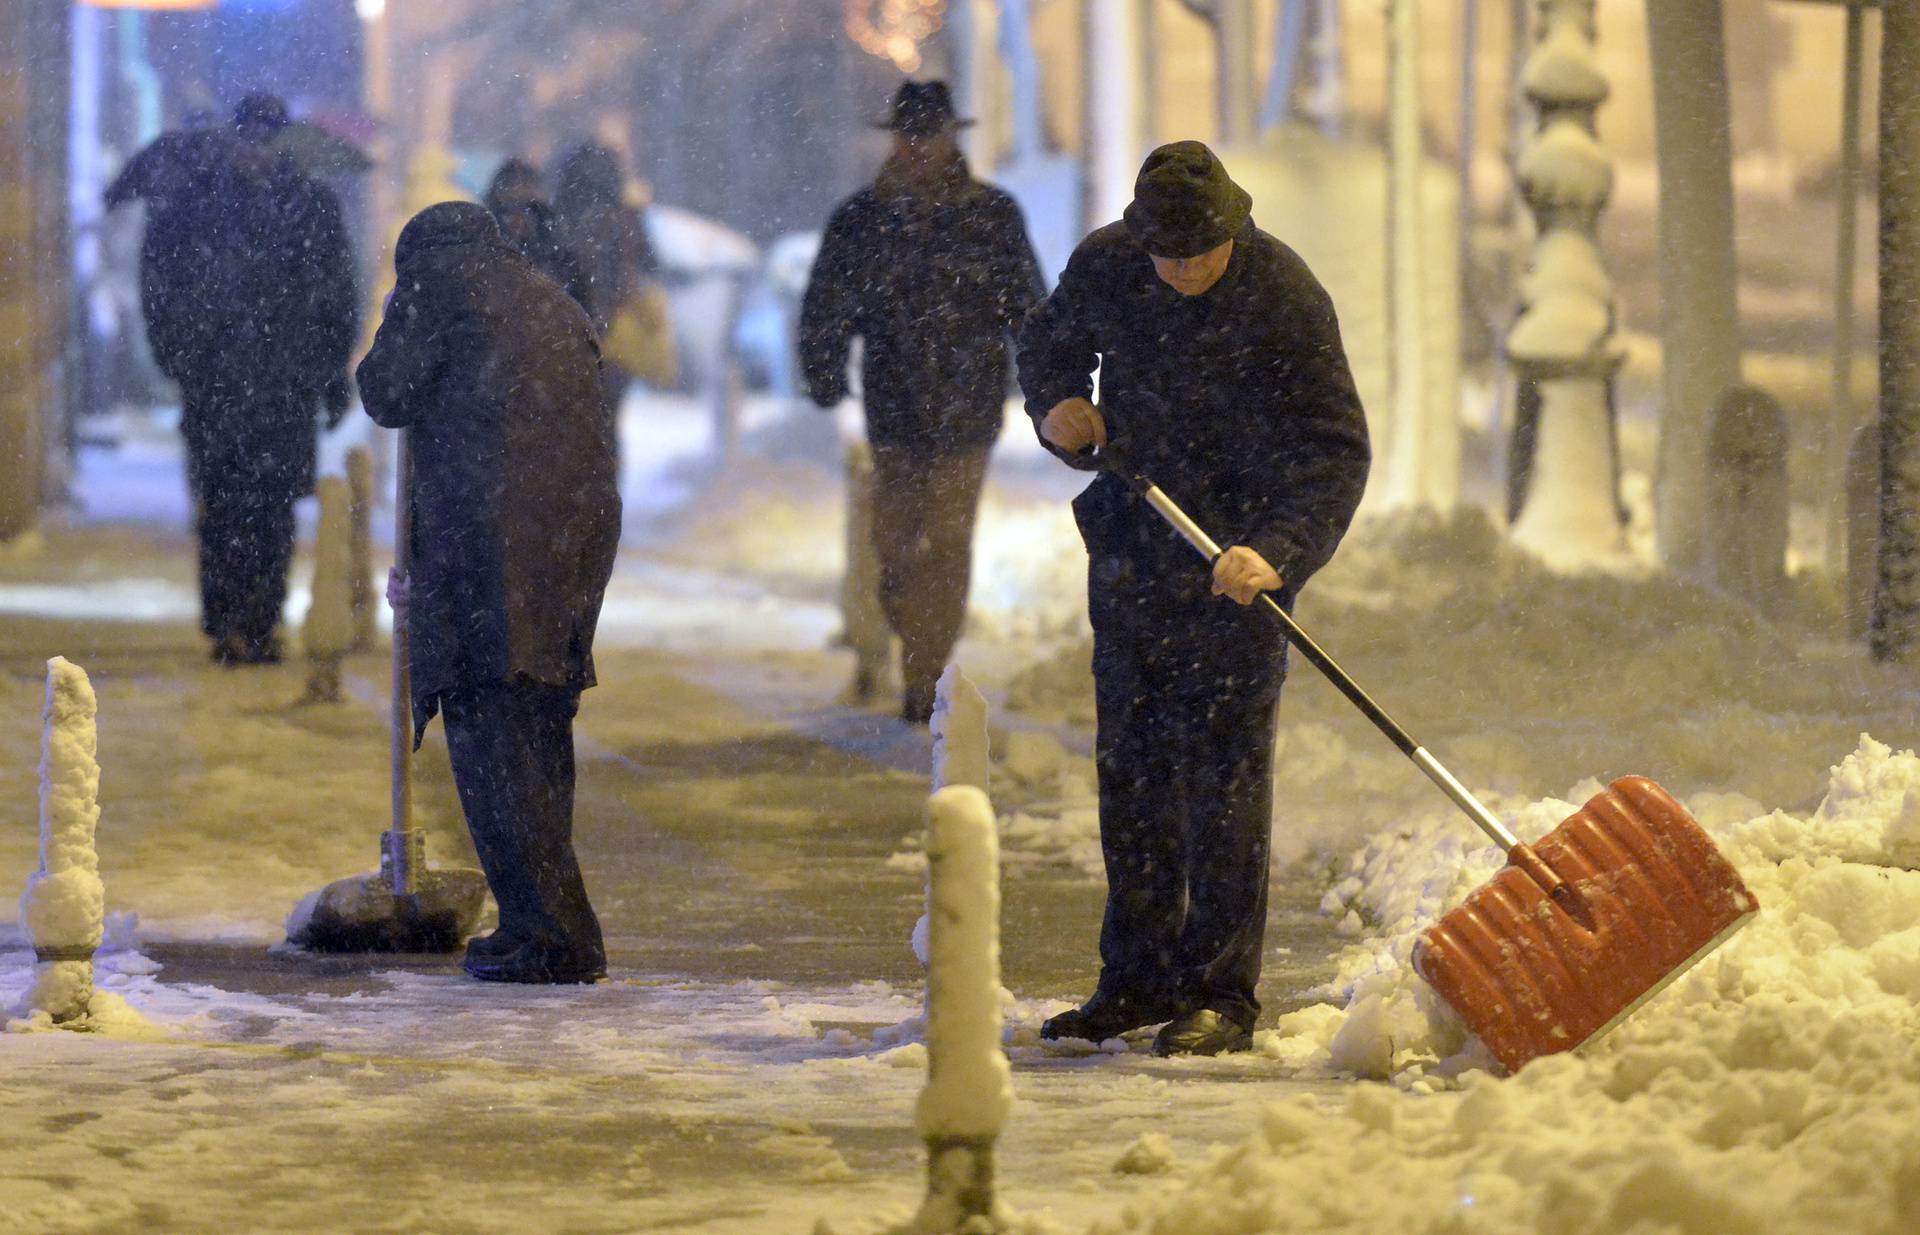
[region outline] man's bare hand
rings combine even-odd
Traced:
[[[1262,593],[1280,589],[1283,585],[1282,577],[1266,560],[1253,550],[1244,546],[1235,546],[1226,550],[1215,564],[1213,572],[1212,594],[1229,596],[1242,606],[1253,604]]]
[[[1103,448],[1108,443],[1104,417],[1091,401],[1081,396],[1062,400],[1048,412],[1041,422],[1040,433],[1045,440],[1067,454],[1076,454],[1090,447]]]

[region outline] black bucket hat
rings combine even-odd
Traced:
[[[888,116],[875,122],[875,126],[908,136],[920,137],[929,136],[949,126],[965,126],[973,124],[974,120],[957,118],[946,82],[935,80],[922,83],[904,81],[894,95]]]
[[[1229,177],[1223,165],[1203,142],[1185,141],[1160,146],[1147,157],[1136,180],[1133,199],[1122,215],[1129,233],[1151,255],[1172,258],[1190,258],[1216,248],[1235,236],[1250,218],[1251,196]]]

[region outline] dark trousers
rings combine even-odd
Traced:
[[[1120,995],[1176,998],[1254,1023],[1265,921],[1272,808],[1272,768],[1278,700],[1285,673],[1285,646],[1271,613],[1210,595],[1204,564],[1190,556],[1183,562],[1094,557],[1089,569],[1097,709],[1096,763],[1108,894],[1101,936],[1102,988]]]
[[[538,943],[584,962],[604,963],[604,947],[600,927],[589,901],[571,839],[575,773],[572,723],[578,709],[578,690],[532,683],[495,683],[449,691],[441,699],[452,769],[476,852],[500,911],[500,928],[512,936]]]
[[[880,600],[890,626],[901,641],[902,678],[907,687],[931,687],[941,674],[964,626],[970,582],[973,534],[991,447],[931,454],[895,446],[874,447],[872,532],[880,570]]]
[[[202,479],[198,516],[199,568],[203,631],[216,641],[237,637],[256,649],[270,643],[286,598],[295,531],[295,494],[285,485],[262,485],[254,478],[216,472]]]
[[[284,605],[295,536],[295,502],[312,489],[315,430],[312,395],[296,390],[264,390],[207,380],[183,387],[182,431],[186,439],[189,488],[195,500],[203,631],[217,642],[238,637],[257,651],[270,643]]]

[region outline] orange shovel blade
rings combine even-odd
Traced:
[[[1556,901],[1517,865],[1509,865],[1423,934],[1414,947],[1414,967],[1511,1072],[1537,1057],[1576,1048],[1604,1034],[1747,922],[1759,906],[1741,878],[1686,809],[1650,779],[1627,776],[1596,796],[1533,847],[1539,858],[1574,889],[1568,906]]]

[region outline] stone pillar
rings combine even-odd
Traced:
[[[1765,392],[1750,386],[1735,386],[1716,402],[1709,420],[1706,456],[1706,549],[1712,582],[1722,589],[1757,606],[1768,607],[1777,602],[1785,582],[1785,557],[1788,541],[1788,432],[1785,415],[1778,402]]]

